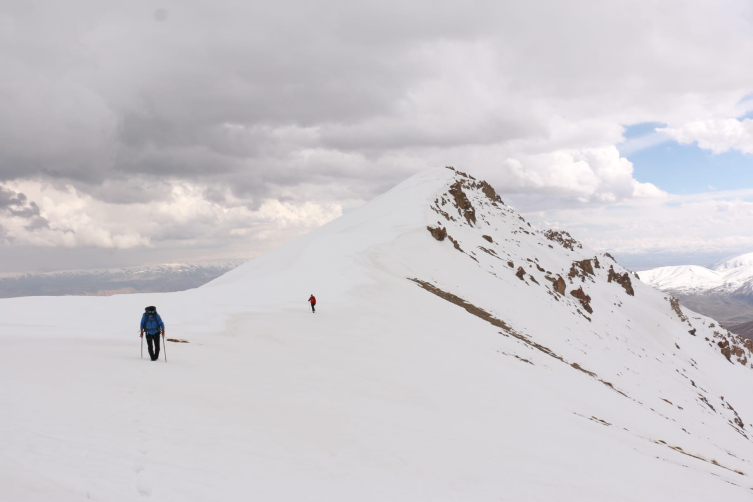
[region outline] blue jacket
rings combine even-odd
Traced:
[[[147,321],[146,313],[142,314],[142,318],[140,326],[148,335],[154,335],[159,333],[160,329],[164,329],[164,324],[159,314],[155,314],[155,316]]]

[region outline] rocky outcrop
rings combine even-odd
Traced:
[[[525,271],[525,269],[521,266],[517,269],[516,275],[519,279],[524,281]]]
[[[748,364],[749,358],[753,352],[753,341],[726,331],[726,335],[718,331],[714,331],[713,336],[717,341],[717,345],[724,356],[731,362],[737,362],[745,366]]]
[[[427,228],[433,237],[437,240],[441,242],[442,241],[447,237],[447,232],[445,227],[440,228],[438,227],[434,228],[434,227],[427,226]]]
[[[477,183],[476,187],[481,189],[484,194],[488,198],[494,203],[499,203],[504,204],[500,196],[496,194],[494,188],[485,181],[480,181],[482,182]]]
[[[580,286],[577,290],[572,290],[570,294],[579,300],[580,303],[583,307],[588,313],[593,313],[593,309],[591,308],[590,303],[591,297],[585,293]]]
[[[565,295],[566,284],[563,278],[558,274],[556,279],[550,276],[546,278],[552,282],[552,284],[554,291],[561,295]]]
[[[562,231],[549,229],[543,232],[543,235],[549,240],[555,242],[559,244],[563,247],[572,251],[576,248],[581,249],[582,245],[577,241],[566,231]]]
[[[594,276],[594,270],[591,259],[585,259],[580,261],[574,261],[572,265],[571,264],[571,269],[568,275],[572,278],[578,275],[584,275]],[[580,269],[580,272],[577,270]]]
[[[686,322],[688,321],[688,318],[682,313],[679,302],[679,299],[672,297],[671,296],[669,300],[671,308],[677,314],[681,321]]]
[[[634,292],[629,274],[626,272],[619,274],[614,271],[613,266],[610,266],[608,277],[608,282],[616,282],[622,286],[625,290],[628,295],[634,296]]]
[[[492,243],[494,242],[492,237],[488,235],[482,235],[483,238],[489,242]]]
[[[733,362],[731,360],[731,351],[729,341],[725,339],[725,340],[718,342],[717,344],[720,349],[722,353],[729,362]]]
[[[448,234],[447,237],[452,243],[455,249],[459,251],[464,253],[464,252],[460,246],[458,241]]]
[[[462,185],[460,181],[457,181],[449,188],[448,192],[454,197],[455,206],[458,208],[459,214],[465,218],[469,225],[473,226],[476,222],[476,217],[475,210],[469,199],[463,190]]]

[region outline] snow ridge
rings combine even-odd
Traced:
[[[103,298],[21,298],[0,301],[0,334],[8,350],[0,352],[2,377],[15,383],[0,390],[0,399],[8,405],[0,432],[0,471],[14,483],[0,483],[1,499],[73,500],[91,498],[125,501],[150,496],[160,500],[252,499],[269,500],[638,500],[748,500],[753,483],[753,400],[748,389],[753,383],[753,345],[640,281],[606,253],[596,253],[564,231],[536,229],[509,207],[489,184],[452,168],[422,172],[362,207],[193,291],[155,295],[126,295]],[[139,361],[134,326],[145,305],[157,305],[170,334],[189,343],[169,344],[170,364]],[[304,304],[312,292],[319,299],[315,315]],[[19,360],[12,353],[35,353],[36,358]],[[81,320],[107,329],[81,329]]]

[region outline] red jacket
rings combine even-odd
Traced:
[[[317,304],[316,303],[316,298],[312,295],[311,295],[308,301],[313,305]]]

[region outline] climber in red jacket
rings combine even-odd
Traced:
[[[315,297],[312,293],[310,297],[308,300],[310,303],[312,311],[312,313],[315,313],[316,298]]]

